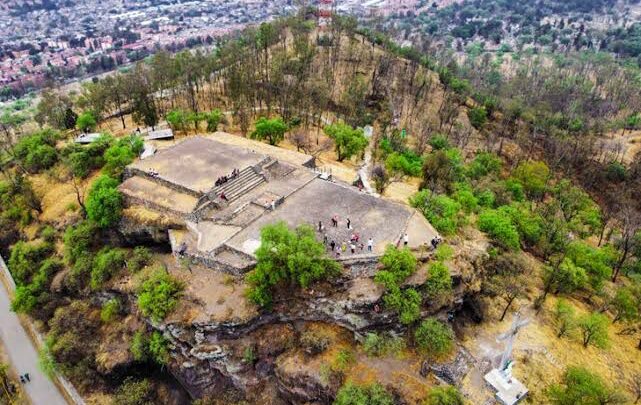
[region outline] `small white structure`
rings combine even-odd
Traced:
[[[529,323],[529,320],[521,320],[519,312],[516,312],[511,328],[507,332],[499,336],[498,340],[507,342],[498,368],[494,368],[484,376],[485,381],[496,391],[495,396],[498,401],[504,405],[514,405],[527,396],[528,390],[521,382],[512,376],[512,369],[514,362],[512,358],[513,343],[517,334],[520,329]]]
[[[374,129],[371,125],[365,125],[367,126],[363,127],[363,132],[366,138],[370,139],[373,135]]]
[[[95,142],[102,135],[99,133],[89,133],[87,134],[83,133],[74,139],[74,142],[80,144],[89,144]]]
[[[174,137],[173,131],[169,128],[165,129],[161,129],[154,131],[150,131],[144,138],[144,140],[158,140],[173,139]]]
[[[140,156],[141,160],[145,159],[154,155],[157,149],[154,146],[147,143],[144,143],[144,148]]]

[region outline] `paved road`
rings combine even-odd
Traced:
[[[3,342],[8,353],[9,358],[15,369],[18,374],[29,373],[31,381],[23,386],[33,405],[69,405],[54,383],[44,374],[38,369],[38,354],[25,330],[24,330],[15,313],[10,310],[10,300],[4,284],[0,280],[0,338]]]

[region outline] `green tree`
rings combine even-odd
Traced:
[[[558,385],[554,384],[547,389],[547,396],[551,403],[558,405],[578,405],[624,404],[627,400],[623,394],[608,386],[601,377],[582,367],[568,367],[563,378],[562,384]]]
[[[374,384],[365,386],[361,386],[350,383],[347,383],[339,389],[334,402],[334,405],[392,405],[395,403],[392,395],[386,391],[384,387],[379,384]]]
[[[425,156],[423,166],[423,177],[420,189],[426,188],[435,192],[452,192],[454,183],[460,181],[464,173],[463,159],[459,150],[455,148],[437,150]]]
[[[641,307],[641,292],[636,291],[630,287],[620,287],[617,291],[611,303],[614,314],[613,322],[623,321],[624,322],[632,322],[639,319],[639,311]],[[638,296],[634,294],[635,292],[639,295]]]
[[[455,387],[447,385],[449,386],[435,387],[430,390],[426,399],[423,405],[464,405],[465,403],[463,397]]]
[[[50,129],[45,129],[36,132],[30,135],[24,136],[17,142],[13,149],[13,153],[15,157],[19,161],[23,168],[32,173],[35,173],[50,168],[58,161],[58,155],[54,145],[59,138],[59,133]]]
[[[276,145],[284,139],[285,134],[288,130],[288,127],[282,118],[277,118],[269,119],[261,116],[256,123],[256,130],[251,134],[251,138],[261,140],[267,140],[270,145]]]
[[[261,230],[261,244],[255,253],[257,260],[256,268],[247,275],[246,279],[250,287],[248,291],[248,298],[260,306],[270,306],[272,302],[273,289],[282,284],[297,285],[305,289],[314,282],[339,273],[340,267],[336,262],[326,257],[324,245],[316,240],[315,233],[311,227],[303,225],[291,231],[283,221],[275,224],[265,226]]]
[[[483,107],[477,107],[469,110],[467,114],[471,125],[475,128],[479,130],[484,126],[488,119],[487,110]]]
[[[514,171],[514,178],[519,181],[530,198],[538,198],[542,196],[546,189],[548,181],[550,177],[550,172],[548,167],[544,162],[538,161],[527,161],[519,164]]]
[[[121,176],[126,166],[133,162],[136,156],[142,152],[144,145],[142,138],[133,135],[131,136],[119,139],[115,144],[110,146],[104,153],[104,160],[105,164],[103,169],[104,173],[112,177],[117,178]]]
[[[181,109],[172,109],[166,116],[166,120],[172,128],[173,130],[177,131],[181,131],[185,129],[187,124],[187,119],[185,111]]]
[[[176,280],[163,268],[157,268],[143,281],[138,289],[138,305],[144,316],[150,317],[155,322],[160,322],[174,309],[178,302],[183,286],[180,282]]]
[[[609,320],[604,314],[596,313],[586,314],[578,319],[578,328],[580,329],[582,336],[582,340],[584,347],[588,347],[591,344],[600,348],[604,348],[608,346],[609,342],[608,330]]]
[[[430,265],[428,269],[428,278],[424,284],[424,288],[427,296],[430,300],[439,301],[444,297],[450,295],[452,291],[452,281],[448,267],[442,262],[435,262]]]
[[[414,333],[414,339],[417,347],[422,353],[436,357],[449,353],[452,349],[454,345],[454,336],[453,332],[449,326],[433,318],[427,318],[421,322],[421,323]]]
[[[558,299],[556,303],[554,315],[556,329],[558,338],[571,336],[577,326],[577,322],[574,307],[564,299]]]
[[[374,279],[377,283],[382,284],[388,289],[402,284],[406,278],[413,274],[416,270],[417,261],[413,254],[407,249],[399,249],[389,244],[380,260],[382,267],[376,274]]]
[[[337,123],[325,126],[324,129],[324,133],[329,137],[334,140],[338,161],[343,161],[344,159],[348,159],[364,150],[368,144],[368,139],[366,138],[362,129],[356,129],[343,122],[337,122]]]
[[[100,228],[107,228],[113,226],[120,220],[123,202],[121,193],[117,188],[119,184],[117,180],[103,174],[92,184],[86,202],[86,206],[88,218],[95,222]]]
[[[96,119],[93,113],[89,111],[86,111],[79,115],[76,121],[76,127],[83,132],[87,132],[91,131],[95,129],[97,124]]]
[[[461,205],[451,198],[445,195],[439,195],[434,193],[429,190],[422,190],[410,198],[410,204],[421,212],[439,232],[447,235],[455,233],[462,222],[463,218],[460,213]]]
[[[501,247],[508,250],[520,250],[520,237],[517,229],[509,217],[496,210],[485,210],[478,216],[478,225],[480,230],[487,233],[492,239],[495,242]]]

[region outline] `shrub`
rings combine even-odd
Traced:
[[[147,247],[139,246],[134,248],[132,253],[127,261],[127,268],[133,273],[137,272],[146,266],[150,262],[151,258],[151,253]]]
[[[112,298],[105,303],[102,307],[100,315],[102,321],[106,323],[112,322],[117,316],[121,309],[119,300],[116,298]]]
[[[506,190],[510,192],[513,200],[520,202],[525,199],[525,191],[523,186],[518,180],[514,179],[507,179],[505,182],[505,186]]]
[[[452,289],[452,281],[448,267],[443,262],[433,262],[428,269],[428,278],[424,285],[425,291],[429,299],[437,300],[451,293]]]
[[[154,403],[153,386],[147,379],[137,380],[139,381],[134,380],[129,376],[118,388],[114,396],[113,401],[113,405],[145,405]]]
[[[473,179],[478,179],[487,175],[500,173],[502,166],[502,159],[495,154],[488,152],[479,152],[467,168],[467,175]]]
[[[478,208],[478,200],[469,184],[463,183],[458,183],[455,187],[455,191],[451,196],[454,200],[458,202],[463,209],[468,214],[474,211]]]
[[[93,183],[88,195],[86,203],[86,207],[88,218],[95,222],[100,228],[107,228],[113,226],[120,220],[122,209],[122,196],[120,192],[117,188],[119,183],[116,179],[103,175]]]
[[[187,123],[187,116],[184,110],[180,109],[174,109],[169,112],[166,116],[166,120],[173,129],[177,131],[185,130]]]
[[[157,331],[153,331],[149,339],[148,348],[149,354],[152,360],[161,365],[165,365],[169,360],[168,342],[161,333]]]
[[[158,268],[143,282],[138,290],[138,304],[143,314],[149,317],[155,322],[160,322],[174,309],[178,302],[178,299],[183,288],[182,284],[169,275],[166,270],[162,268]]]
[[[452,330],[449,326],[433,318],[428,318],[421,322],[421,323],[414,333],[414,338],[418,349],[423,353],[432,356],[441,356],[451,351],[453,347],[454,337]]]
[[[394,405],[394,400],[392,395],[386,391],[384,387],[378,384],[374,384],[366,386],[359,386],[351,383],[346,383],[338,392],[333,405]]]
[[[390,354],[397,355],[405,348],[405,342],[402,337],[385,334],[367,333],[367,334],[363,343],[363,349],[368,356],[377,357],[385,356]]]
[[[423,405],[464,405],[465,403],[463,397],[460,393],[455,387],[451,386],[446,386],[444,387],[435,387],[430,390],[426,399]]]
[[[209,132],[215,132],[218,128],[218,126],[221,121],[223,117],[222,113],[219,109],[215,109],[210,112],[206,114],[207,130]]]
[[[483,107],[476,107],[478,108],[473,108],[469,110],[467,114],[471,125],[477,129],[481,129],[487,121],[488,117],[487,110]]]
[[[302,334],[300,339],[300,343],[306,353],[312,355],[317,355],[325,351],[329,347],[330,343],[330,339],[327,335],[314,331],[307,331]]]
[[[56,259],[50,258],[42,261],[35,274],[32,278],[29,284],[18,285],[12,305],[12,310],[18,312],[29,313],[37,308],[45,305],[50,299],[50,293],[49,289],[51,280],[56,272],[63,268],[62,262]]]
[[[450,147],[449,142],[446,136],[442,134],[436,134],[430,138],[429,143],[433,150],[442,150],[447,149]]]
[[[89,221],[84,221],[74,226],[67,227],[64,236],[64,253],[65,259],[68,264],[74,264],[80,257],[84,256],[86,257],[87,252],[90,251],[96,240],[96,228],[94,224]]]
[[[283,221],[276,224],[268,225],[261,229],[261,244],[255,254],[258,262],[256,268],[245,277],[249,285],[248,298],[258,305],[263,307],[271,305],[273,289],[278,285],[285,282],[296,284],[306,289],[312,283],[336,274],[340,271],[340,266],[334,261],[326,257],[325,246],[316,240],[315,233],[311,227],[303,225],[291,231]]]
[[[98,169],[104,165],[104,152],[110,147],[113,142],[113,137],[103,134],[97,140],[86,146],[82,146],[75,144],[68,146],[63,152],[65,158],[65,162],[75,177],[81,178],[85,178],[94,170]]]
[[[133,336],[132,341],[130,346],[130,350],[135,360],[139,362],[143,362],[147,360],[149,356],[148,347],[149,345],[147,336],[142,331],[136,331]]]
[[[505,249],[512,250],[516,250],[520,249],[520,239],[518,231],[509,217],[496,210],[485,210],[479,216],[478,221],[479,229],[484,232],[485,232],[500,246]]]
[[[626,167],[622,164],[618,162],[612,162],[607,165],[606,171],[606,175],[607,179],[613,182],[620,182],[625,181],[628,175]]]
[[[121,270],[125,262],[125,256],[123,250],[105,247],[97,253],[93,261],[91,276],[91,289],[97,289],[101,287],[103,283],[107,281],[120,270]]]
[[[30,283],[32,278],[46,258],[53,253],[53,246],[47,242],[38,243],[19,241],[12,248],[8,263],[10,271],[17,285],[25,285]]]
[[[420,156],[418,156],[408,151],[401,153],[394,152],[388,155],[385,161],[385,166],[389,172],[397,174],[417,177],[421,175],[421,171],[423,162]]]
[[[355,357],[353,352],[348,349],[341,349],[336,355],[334,361],[333,368],[339,370],[345,370],[355,361]]]

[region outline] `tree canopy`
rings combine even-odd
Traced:
[[[339,264],[326,256],[324,245],[316,240],[314,229],[306,225],[301,225],[293,230],[289,229],[286,223],[281,222],[266,226],[261,229],[261,244],[255,253],[257,260],[256,268],[245,277],[250,286],[248,296],[252,301],[260,306],[267,307],[272,303],[274,289],[278,286],[284,284],[296,285],[306,289],[312,283],[337,274],[340,270]]]
[[[334,140],[338,161],[342,161],[350,158],[356,154],[362,152],[369,142],[365,136],[362,129],[356,129],[343,122],[337,122],[337,123],[325,126],[324,129],[325,134]]]
[[[250,134],[253,139],[263,140],[267,140],[270,145],[276,145],[284,139],[285,134],[289,129],[286,123],[280,118],[275,118],[269,119],[261,116],[256,123],[256,130]]]

